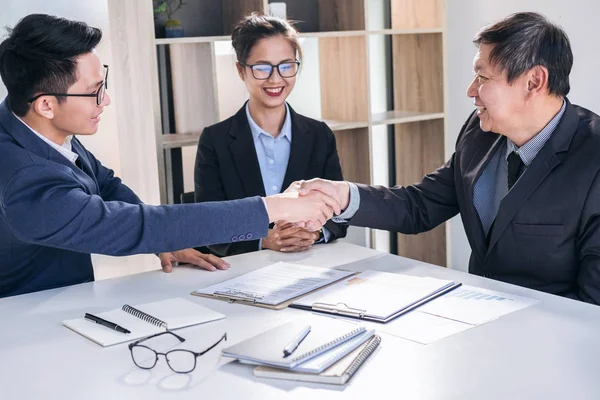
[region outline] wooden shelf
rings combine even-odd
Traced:
[[[442,28],[437,28],[427,29],[419,28],[417,29],[389,29],[365,31],[339,31],[317,32],[303,32],[299,34],[299,37],[304,38],[317,38],[340,37],[354,36],[377,35],[409,35],[435,33],[442,33]],[[225,41],[230,41],[232,36],[226,35],[220,36],[203,36],[193,37],[171,38],[163,38],[155,39],[155,44],[158,45],[181,44],[202,43],[207,43]]]
[[[302,96],[291,100],[300,102],[296,108],[320,117],[334,132],[344,179],[367,184],[386,183],[388,166],[373,158],[393,151],[396,157],[390,157],[396,178],[388,184],[414,184],[444,163],[444,90],[443,57],[445,0],[286,0],[288,19],[298,21],[296,25],[306,49],[307,87],[302,87]],[[170,202],[178,198],[183,186],[182,170],[189,174],[193,169],[193,146],[197,146],[203,128],[228,117],[239,108],[247,96],[236,75],[234,54],[221,54],[215,45],[229,42],[233,26],[249,11],[268,12],[268,0],[194,0],[173,16],[182,22],[186,38],[156,38],[153,42],[159,56],[160,107],[153,110],[162,117],[164,131],[178,133],[159,135],[157,140],[164,163],[167,182],[162,186]],[[398,235],[397,254],[439,265],[446,265],[446,247],[445,226],[440,226],[432,231],[418,235]],[[387,141],[388,125],[394,132],[394,141]],[[163,20],[155,20],[155,33],[159,31]],[[184,148],[181,154],[167,150]]]
[[[372,114],[370,125],[395,124],[441,119],[444,119],[444,113],[438,113],[416,112],[410,111],[389,111],[385,112]]]
[[[352,129],[335,131],[337,149],[343,173],[344,179],[349,181],[367,184],[371,184],[371,173],[369,147],[369,133],[368,128],[359,128],[357,129]]]
[[[160,144],[163,149],[171,149],[189,146],[197,146],[201,133],[197,133],[181,134],[182,133],[166,134],[162,135]],[[366,122],[349,121],[327,120],[323,120],[330,128],[333,132],[353,130],[364,128],[365,130],[370,125]]]
[[[395,125],[396,185],[409,185],[420,181],[427,174],[440,167],[444,162],[444,123],[442,119],[422,121]],[[446,249],[445,228],[443,224],[430,231],[416,235],[408,235],[398,234],[398,253],[406,257],[417,259],[436,265],[446,265]]]
[[[369,126],[368,122],[351,121],[331,120],[325,119],[321,121],[326,123],[332,131],[347,130],[349,129],[366,128]]]
[[[205,43],[209,43],[221,41],[226,41],[231,40],[231,36],[200,36],[196,37],[192,37],[172,38],[165,38],[155,39],[155,44],[158,45],[181,44]]]
[[[200,137],[200,133],[191,133],[189,134],[165,134],[161,136],[160,140],[161,140],[160,144],[163,149],[171,149],[184,147],[189,146],[197,146]]]

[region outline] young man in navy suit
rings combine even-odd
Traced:
[[[429,230],[460,213],[472,250],[469,271],[475,274],[595,304],[600,303],[600,117],[588,110],[570,103],[566,97],[569,91],[569,76],[573,61],[570,43],[564,31],[537,13],[518,13],[482,29],[473,40],[479,49],[474,60],[474,78],[467,91],[476,108],[463,127],[457,141],[455,152],[447,163],[415,185],[390,189],[318,180],[302,184],[304,193],[315,189],[337,197],[342,208],[349,207],[341,217],[349,220],[350,224],[415,234]]]
[[[107,88],[108,66],[103,65],[94,49],[101,39],[101,31],[86,24],[46,15],[34,14],[23,18],[0,45],[0,74],[9,94],[0,107],[0,297],[8,296],[90,281],[94,279],[90,253],[113,255],[128,255],[142,253],[159,253],[164,271],[171,272],[171,261],[189,262],[210,269],[225,269],[228,265],[216,257],[203,255],[190,247],[219,243],[252,240],[266,236],[270,222],[285,220],[295,222],[308,221],[312,229],[318,229],[340,208],[335,200],[323,194],[304,199],[292,193],[224,202],[162,206],[145,206],[137,196],[94,157],[75,136],[95,134],[104,108],[110,104]]]

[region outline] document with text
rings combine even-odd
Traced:
[[[196,290],[193,294],[202,294],[235,299],[239,299],[272,306],[282,303],[352,275],[355,272],[309,266],[282,262],[279,262],[271,265],[202,289]]]

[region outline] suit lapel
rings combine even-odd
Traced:
[[[549,140],[540,151],[528,168],[515,185],[504,198],[501,203],[494,223],[490,233],[490,240],[487,255],[491,251],[516,214],[530,196],[538,187],[556,166],[561,163],[561,158],[559,154],[567,151],[577,128],[579,118],[575,110],[566,99],[567,103],[565,112],[559,124]]]
[[[315,132],[309,129],[304,120],[288,105],[291,116],[292,126],[292,138],[290,156],[282,186],[282,191],[288,188],[292,182],[304,179],[311,158]]]
[[[253,138],[247,118],[244,105],[237,113],[233,119],[229,133],[231,140],[229,146],[236,169],[241,179],[246,195],[249,196],[257,195],[264,196],[266,195]]]
[[[463,174],[466,203],[466,217],[468,224],[472,229],[468,229],[467,232],[471,231],[471,238],[474,245],[474,249],[483,259],[487,250],[487,242],[479,215],[473,201],[474,186],[487,166],[489,162],[499,147],[505,142],[503,136],[491,133],[483,132],[476,133],[481,140],[476,147],[475,152]]]

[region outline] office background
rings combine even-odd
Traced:
[[[476,50],[471,41],[472,37],[481,26],[517,11],[539,11],[562,26],[570,37],[575,58],[571,79],[570,100],[600,114],[600,75],[600,55],[594,40],[598,37],[595,25],[595,17],[600,11],[600,3],[592,0],[573,0],[568,2],[553,0],[508,0],[502,1],[446,0],[446,28],[444,36],[445,70],[444,82],[445,104],[445,157],[451,156],[458,131],[473,108],[472,101],[466,97],[465,90],[472,78],[472,59]],[[11,26],[28,13],[47,13],[82,20],[103,30],[104,38],[98,50],[103,62],[112,66],[109,87],[112,103],[105,111],[97,135],[81,139],[84,143],[104,164],[113,169],[146,202],[152,204],[160,203],[156,144],[153,131],[146,128],[145,121],[153,121],[152,99],[138,99],[133,92],[126,96],[115,89],[119,83],[125,85],[126,76],[118,76],[118,69],[112,72],[113,51],[123,51],[118,35],[123,33],[110,24],[110,4],[122,0],[97,0],[86,2],[74,0],[57,0],[50,3],[43,0],[27,0],[20,2],[1,0],[0,27]],[[110,277],[160,267],[155,256],[135,256],[118,259],[110,257],[94,256],[97,278]],[[460,219],[455,217],[447,226],[447,265],[453,269],[466,270],[470,249]],[[306,67],[290,100],[299,112],[314,114],[309,107],[320,107],[313,100],[321,96],[302,90],[302,81],[313,79],[315,71]],[[374,148],[374,174],[385,184],[387,167],[387,150],[384,143],[378,143]],[[231,114],[239,108],[242,93],[237,82],[233,81],[231,101],[221,105],[221,114]],[[185,178],[186,191],[190,184],[194,149],[192,146],[184,157],[184,169],[189,170]],[[307,60],[316,55],[315,43],[308,39],[302,42]],[[233,61],[227,46],[218,48],[221,62]],[[378,249],[385,250],[385,233],[378,233]],[[152,52],[155,45],[140,39],[140,47]],[[0,83],[0,97],[5,97],[5,90]],[[140,22],[132,20],[131,27]],[[380,65],[384,75],[386,66]],[[142,73],[149,73],[141,65]],[[378,3],[382,0],[364,0]],[[134,2],[147,0],[127,0]]]

